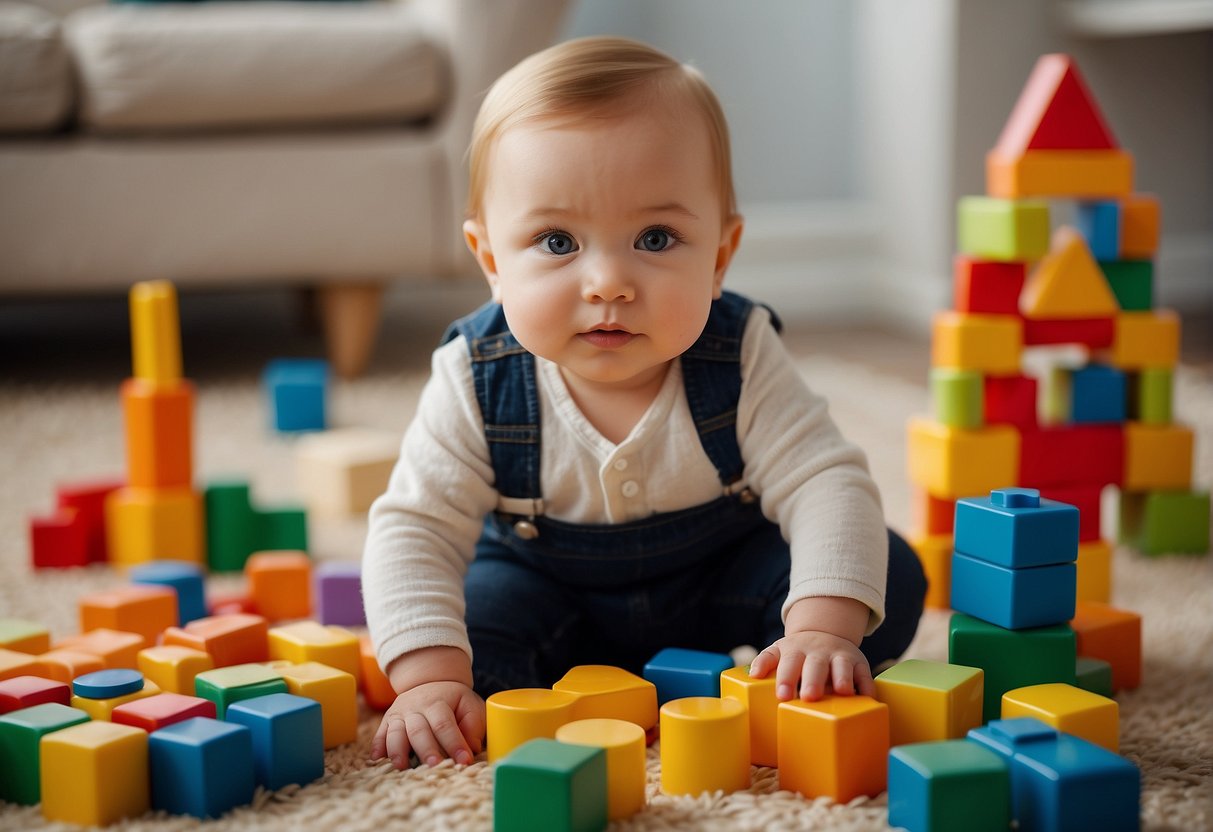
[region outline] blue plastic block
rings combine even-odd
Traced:
[[[1118,202],[1110,201],[1082,202],[1078,204],[1075,219],[1076,227],[1085,239],[1093,257],[1097,260],[1117,260],[1120,256],[1121,218],[1121,207]]]
[[[271,427],[280,432],[316,431],[326,429],[326,400],[329,372],[328,362],[316,359],[277,359],[270,362],[262,376],[271,415]]]
[[[888,825],[914,832],[1006,832],[1010,823],[1010,781],[1008,764],[1000,755],[973,742],[961,739],[900,745],[890,750],[888,765]]]
[[[1076,560],[1079,540],[1079,510],[1071,505],[1040,497],[1039,490],[1024,488],[1007,488],[992,491],[989,497],[964,498],[957,501],[955,513],[954,549],[966,555],[1010,568],[1030,567],[1072,562]]]
[[[644,667],[643,678],[656,685],[659,705],[675,699],[699,696],[720,697],[720,673],[735,666],[730,655],[679,648],[666,648],[656,653]]]
[[[88,699],[106,699],[123,696],[140,691],[144,686],[144,677],[142,673],[129,669],[108,669],[82,675],[75,678],[72,683],[73,694]]]
[[[315,618],[322,624],[344,626],[366,626],[365,612],[361,589],[361,563],[329,561],[316,564],[313,573],[314,577],[313,598]]]
[[[40,761],[40,740],[46,734],[91,720],[89,714],[82,710],[57,703],[43,703],[7,713],[0,717],[0,801],[33,806],[41,801]]]
[[[1126,421],[1127,401],[1127,380],[1124,372],[1109,366],[1093,364],[1073,371],[1071,375],[1071,421],[1075,423],[1120,423]]]
[[[178,599],[178,626],[183,626],[191,621],[208,616],[204,594],[204,575],[202,569],[196,565],[184,562],[167,560],[149,562],[132,568],[128,574],[132,583],[166,586],[176,590]]]
[[[1010,766],[1013,815],[1021,832],[1059,832],[1063,830],[1096,829],[1106,832],[1136,832],[1140,827],[1140,772],[1134,764],[1120,756],[1083,739],[1059,732],[1037,720],[1026,718],[991,721],[986,727],[970,730],[968,737],[1003,757]]]
[[[319,702],[292,694],[278,693],[233,703],[226,711],[226,721],[246,726],[251,732],[256,781],[272,791],[292,783],[305,785],[324,776],[324,752],[322,710]]]
[[[1012,569],[955,552],[952,559],[951,586],[951,608],[1007,629],[1016,630],[1064,623],[1073,618],[1075,610],[1077,572],[1075,563]]]
[[[152,808],[175,814],[187,814],[200,818],[217,817],[235,807],[252,803],[255,785],[251,732],[245,726],[202,717],[195,717],[160,729],[150,734],[148,742]]]

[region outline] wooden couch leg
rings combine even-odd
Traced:
[[[329,361],[335,373],[342,378],[355,378],[363,372],[371,357],[379,325],[384,283],[367,281],[332,283],[318,287],[318,301]]]

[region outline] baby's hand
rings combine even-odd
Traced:
[[[385,714],[371,744],[371,760],[389,757],[396,770],[408,767],[410,747],[422,762],[428,765],[435,765],[448,756],[460,764],[470,764],[474,755],[480,753],[486,725],[485,702],[467,685],[450,681],[435,681],[418,685],[400,694]]]
[[[827,691],[827,685],[835,694],[847,696],[856,693],[873,697],[875,689],[868,661],[856,645],[844,638],[822,631],[802,631],[787,635],[762,651],[750,665],[750,675],[755,678],[765,678],[773,668],[776,672],[776,695],[779,700],[786,701],[796,697],[798,687],[800,697],[805,701],[818,701]]]

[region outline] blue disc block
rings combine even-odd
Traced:
[[[263,375],[263,382],[271,416],[271,428],[281,432],[321,431],[326,429],[326,401],[329,373],[328,362],[316,359],[277,359],[270,362]]]
[[[697,696],[720,697],[720,673],[735,666],[730,655],[679,648],[665,648],[654,655],[644,668],[642,677],[656,685],[659,704],[676,699]]]
[[[255,772],[258,782],[272,791],[292,783],[305,785],[324,776],[324,749],[321,705],[317,701],[286,693],[276,693],[234,703],[227,708],[225,718],[228,722],[244,725],[251,730]]]
[[[1065,623],[1075,617],[1077,572],[1075,563],[1012,569],[964,555],[958,551],[953,553],[951,581],[951,608],[1006,629],[1016,630]]]
[[[1071,421],[1075,423],[1091,424],[1106,423],[1121,423],[1126,421],[1128,393],[1127,376],[1122,370],[1105,365],[1091,364],[1071,372]]]
[[[178,599],[178,625],[183,626],[191,621],[208,616],[204,595],[204,575],[202,569],[196,565],[184,562],[166,560],[149,562],[132,568],[129,573],[130,580],[137,584],[164,586],[175,589]]]
[[[235,807],[251,803],[255,789],[255,781],[251,731],[245,726],[204,717],[196,717],[156,730],[149,735],[148,744],[152,808],[175,814],[185,814],[200,818],[217,818]]]
[[[88,699],[108,699],[138,692],[144,688],[144,675],[138,671],[127,669],[109,669],[81,675],[72,681],[73,694]]]
[[[954,547],[959,553],[1010,568],[1042,566],[1076,561],[1079,538],[1079,510],[1074,506],[1040,497],[1039,490],[1024,488],[1008,488],[993,490],[989,497],[965,498],[956,501]]]

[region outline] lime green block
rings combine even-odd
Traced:
[[[1153,307],[1154,263],[1150,260],[1122,260],[1120,261],[1100,261],[1099,264],[1122,311],[1150,311]]]
[[[983,376],[975,371],[936,367],[930,370],[930,382],[936,420],[943,425],[956,428],[978,428],[984,424],[983,403]]]
[[[1119,528],[1121,542],[1127,543],[1147,555],[1170,554],[1208,554],[1210,547],[1210,491],[1152,491],[1139,493],[1122,493],[1120,497]]]
[[[494,775],[494,832],[529,832],[534,829],[549,832],[596,832],[607,827],[607,777],[605,752],[602,748],[564,744],[550,739],[534,739],[520,746],[497,764]]]
[[[256,551],[275,550],[292,550],[307,551],[308,545],[306,514],[305,509],[293,507],[285,507],[268,510],[256,510],[257,538]]]
[[[1076,680],[1076,636],[1068,624],[1018,630],[1009,630],[961,613],[953,613],[949,627],[949,663],[980,668],[985,672],[983,720],[1000,719],[1002,694],[1016,688],[1045,683],[1063,683],[1074,685]]]
[[[1079,688],[1105,697],[1112,698],[1113,694],[1112,682],[1113,678],[1110,662],[1091,657],[1079,656],[1076,661],[1076,683]]]
[[[1048,252],[1050,240],[1049,207],[1047,201],[1030,199],[1018,200],[979,196],[961,197],[958,203],[958,247],[961,253],[996,261],[1028,261],[1041,259]]]
[[[935,832],[1005,832],[1011,825],[1011,780],[1008,765],[997,753],[966,739],[944,741],[908,744],[891,749],[889,757],[888,801],[888,823],[894,827]]]
[[[1173,383],[1173,371],[1169,368],[1144,368],[1132,377],[1132,391],[1130,400],[1134,408],[1131,417],[1145,424],[1166,425],[1172,423]]]
[[[205,493],[208,564],[211,571],[219,572],[242,571],[249,555],[257,549],[258,521],[251,504],[250,489],[248,482],[216,482],[207,486]]]
[[[44,703],[8,713],[0,717],[0,800],[26,805],[33,805],[40,802],[40,740],[44,735],[91,720],[85,711],[56,703]]]
[[[264,665],[252,663],[225,667],[199,673],[195,678],[195,695],[215,702],[218,719],[224,719],[227,707],[236,702],[274,693],[289,693],[287,684],[278,672]]]

